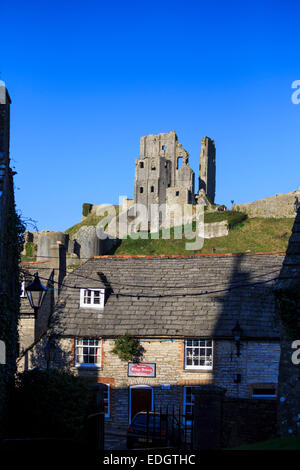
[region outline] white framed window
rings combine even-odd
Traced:
[[[105,289],[80,289],[80,307],[88,308],[103,309],[104,307]]]
[[[105,385],[104,392],[104,416],[108,418],[109,416],[110,418],[110,394],[111,390],[110,389],[110,385],[108,384],[103,384]]]
[[[22,298],[26,297],[25,285],[25,281],[24,279],[21,283],[20,293],[20,297]]]
[[[96,339],[75,339],[75,363],[76,367],[101,367],[102,349],[102,340],[100,339],[94,340]]]
[[[184,369],[193,369],[212,370],[213,366],[213,343],[212,339],[203,339],[199,340],[185,340],[185,356]]]

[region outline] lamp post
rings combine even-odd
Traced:
[[[237,356],[240,356],[240,349],[241,339],[243,331],[240,325],[238,319],[235,326],[232,330],[232,332],[235,342],[236,346]]]
[[[47,366],[47,369],[49,369],[50,365],[50,363],[54,361],[56,353],[56,348],[54,338],[51,338],[51,336],[47,344],[44,349],[44,353]]]
[[[34,280],[25,288],[31,306],[34,311],[35,318],[36,316],[37,318],[38,311],[41,306],[47,291],[47,288],[41,283],[37,272],[34,275]]]

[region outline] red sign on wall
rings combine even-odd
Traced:
[[[141,364],[133,363],[129,363],[128,366],[128,376],[141,377],[155,377],[156,371],[156,364],[154,363],[145,363]]]

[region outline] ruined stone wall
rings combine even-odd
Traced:
[[[214,203],[215,196],[216,182],[216,151],[214,141],[208,137],[204,137],[201,141],[200,160],[199,183],[199,190],[203,189],[208,197],[211,203]]]
[[[266,440],[277,436],[277,405],[276,400],[264,399],[247,399],[226,397],[223,403],[222,410],[222,430],[221,437],[222,447],[227,448],[265,441]]]
[[[284,194],[280,194],[260,200],[255,201],[251,203],[241,204],[235,204],[230,208],[233,210],[244,212],[251,218],[257,217],[268,218],[294,218],[296,214],[295,206],[296,198],[300,199],[300,189]]]
[[[155,135],[149,135],[141,138],[140,143],[140,157],[136,160],[135,183],[135,191],[134,202],[145,205],[149,210],[152,203],[161,204],[165,204],[170,197],[174,189],[174,202],[181,204],[194,204],[194,172],[189,166],[189,154],[178,141],[176,134],[173,130],[172,132]]]

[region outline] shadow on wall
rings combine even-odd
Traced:
[[[260,441],[276,435],[276,400],[257,400],[249,398],[249,381],[247,365],[248,343],[267,340],[276,336],[276,320],[274,316],[274,303],[271,280],[274,275],[275,258],[263,258],[264,263],[260,262],[261,271],[253,276],[253,268],[258,258],[248,255],[234,255],[232,259],[230,277],[220,276],[210,288],[208,311],[212,315],[207,315],[205,328],[209,329],[209,337],[213,338],[215,343],[215,361],[211,376],[211,383],[200,385],[200,380],[193,380],[192,373],[187,376],[187,385],[170,385],[167,389],[162,385],[151,385],[151,380],[146,377],[142,386],[140,377],[134,386],[132,379],[129,387],[120,388],[111,386],[107,387],[106,402],[107,425],[117,433],[126,431],[128,423],[135,413],[147,408],[164,411],[169,410],[176,415],[180,414],[182,422],[186,423],[187,417],[193,410],[195,431],[194,448],[211,448],[228,447]],[[56,361],[61,368],[70,368],[74,358],[62,350],[57,341],[58,355]],[[33,353],[32,364],[37,367],[46,366],[44,351],[46,336],[45,342],[38,345],[37,350]],[[219,271],[228,270],[227,257],[216,257],[215,262]],[[81,375],[93,382],[101,379],[89,372],[82,370]],[[54,325],[58,335],[63,336],[64,332],[57,316]],[[232,337],[238,321],[241,339]],[[226,343],[224,351],[219,351],[218,346],[221,339]],[[268,364],[262,365],[258,362],[262,374],[269,368]],[[103,273],[103,283],[110,288],[109,281]],[[56,311],[63,311],[64,304],[57,304]],[[212,310],[221,305],[216,318]],[[255,273],[259,272],[256,265]]]

